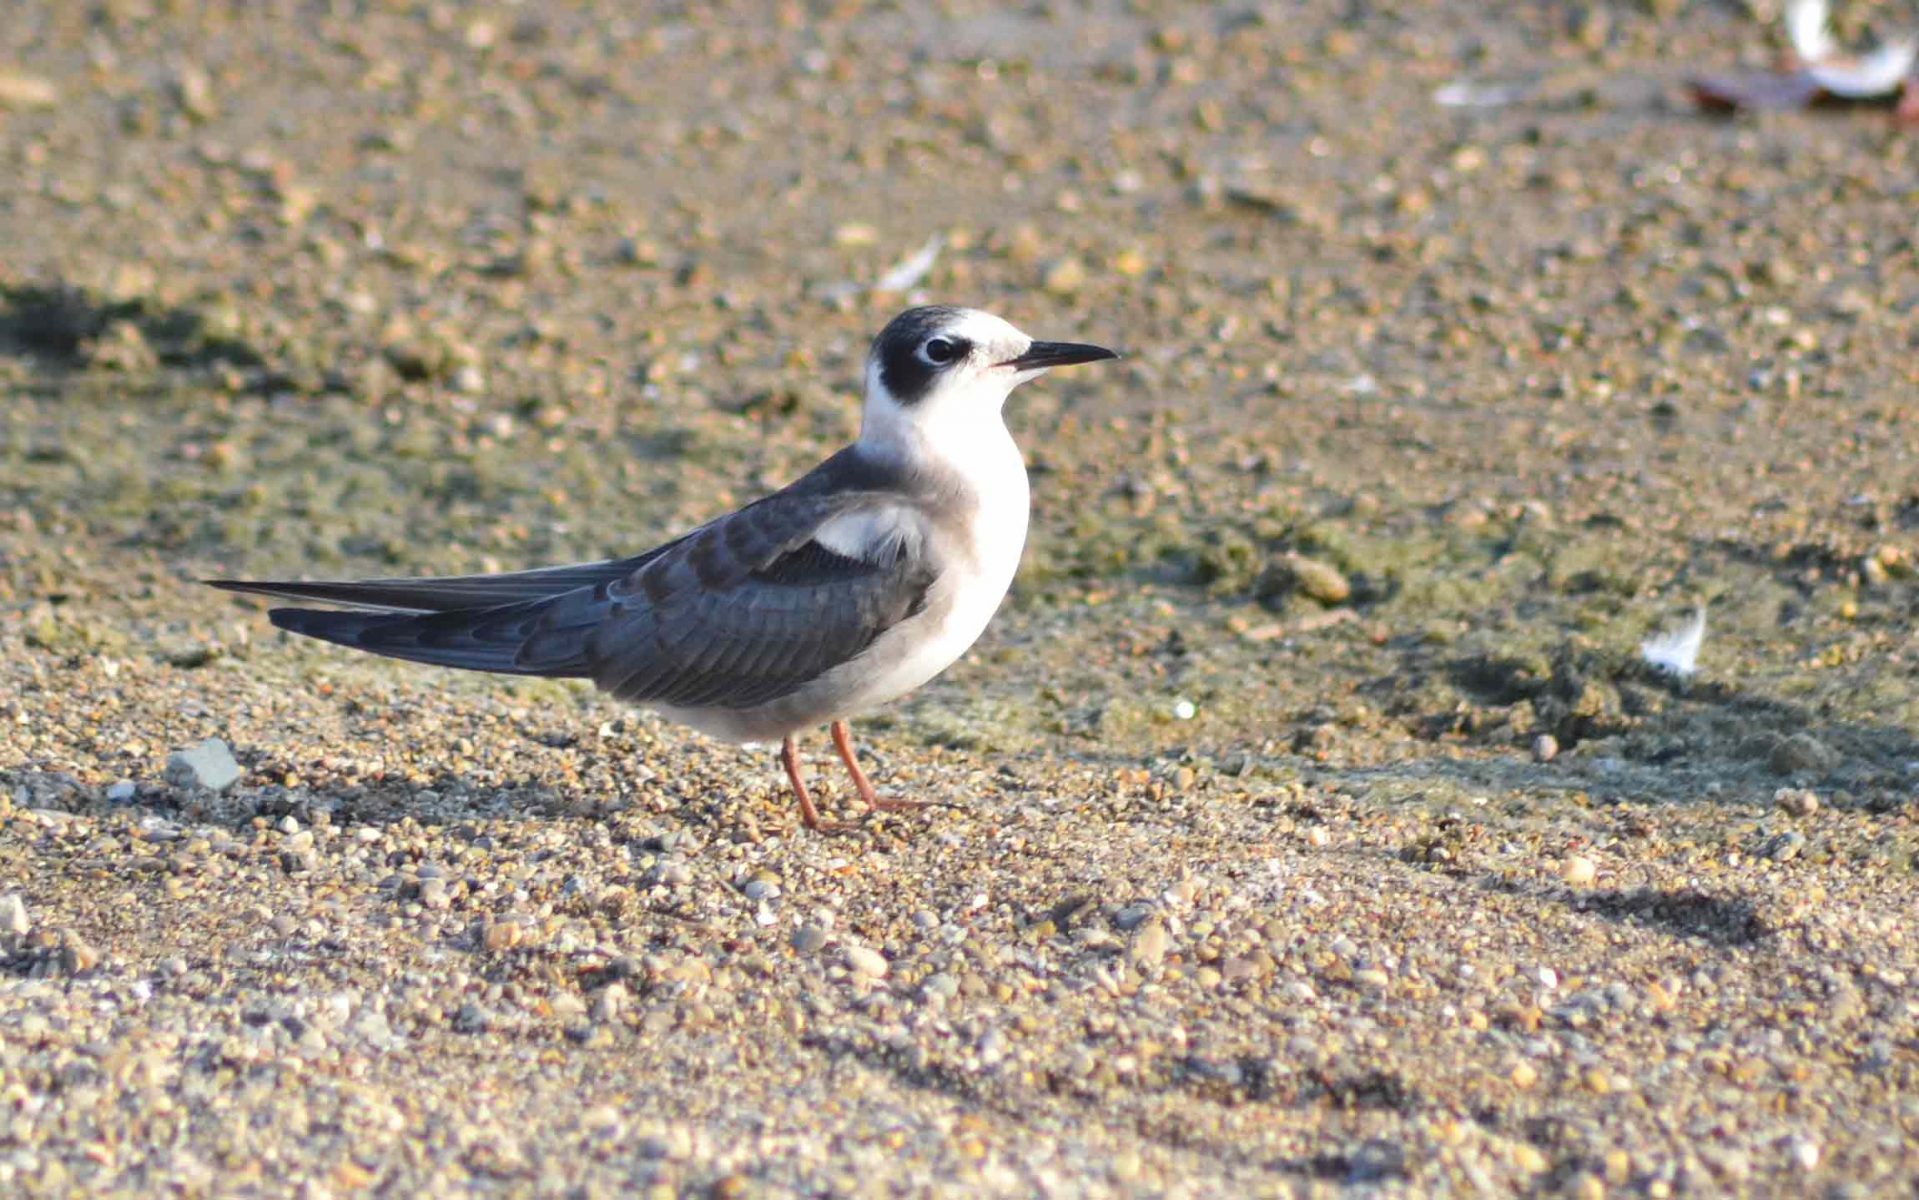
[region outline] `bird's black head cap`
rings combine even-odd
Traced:
[[[909,407],[925,397],[931,390],[936,378],[952,364],[962,361],[973,348],[969,341],[952,331],[967,310],[951,306],[923,306],[905,310],[888,323],[874,340],[871,353],[879,366],[881,383],[898,404]]]

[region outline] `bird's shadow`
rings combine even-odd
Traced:
[[[280,390],[290,383],[285,373],[273,370],[270,356],[244,338],[222,330],[204,311],[193,307],[162,304],[145,297],[110,299],[61,280],[43,283],[0,284],[0,353],[28,362],[53,379],[97,367],[128,369],[141,364],[136,360],[148,356],[153,365],[176,368],[223,367],[238,370],[256,389]],[[120,327],[128,331],[120,337],[113,336]]]

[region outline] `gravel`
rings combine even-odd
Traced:
[[[1871,111],[1700,119],[1665,86],[1695,66],[1763,55],[1770,35],[1736,5],[1376,6],[905,6],[755,12],[580,3],[476,7],[374,1],[305,7],[26,4],[0,31],[0,1190],[3,1194],[670,1195],[1893,1195],[1916,1176],[1913,1029],[1919,519],[1912,372],[1912,144]],[[854,434],[864,339],[918,299],[983,304],[1043,336],[1116,344],[1123,362],[1022,388],[1007,413],[1034,466],[1035,521],[1016,588],[981,644],[941,680],[856,727],[879,787],[938,806],[807,835],[768,749],[721,746],[568,684],[455,676],[291,641],[202,577],[497,570],[632,551],[790,478]],[[1708,604],[1712,622],[1687,679],[1646,668],[1640,642]],[[819,735],[804,766],[835,816],[859,809]]]
[[[216,792],[225,790],[241,778],[244,772],[223,740],[216,738],[208,738],[192,747],[169,754],[165,768],[166,782],[177,787],[197,787]]]

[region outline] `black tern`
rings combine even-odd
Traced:
[[[826,828],[801,778],[795,733],[825,722],[861,798],[870,809],[916,809],[921,802],[879,798],[857,762],[845,721],[920,687],[958,659],[982,633],[1010,587],[1029,526],[1029,492],[1024,460],[1001,415],[1011,390],[1055,367],[1119,357],[1101,346],[1034,340],[995,315],[960,307],[928,306],[903,311],[877,335],[866,358],[863,422],[858,439],[785,488],[653,549],[624,558],[498,574],[327,582],[208,580],[221,589],[346,606],[349,611],[276,607],[267,615],[281,629],[385,656],[447,667],[518,675],[589,678],[602,690],[713,736],[736,742],[782,741],[780,757],[808,829]]]

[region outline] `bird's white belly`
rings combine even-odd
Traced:
[[[956,661],[980,637],[1010,588],[1022,554],[1029,519],[1029,487],[1022,457],[1004,428],[996,426],[964,447],[964,475],[976,501],[964,547],[955,546],[919,613],[885,631],[859,655],[827,671],[790,694],[751,709],[653,707],[664,716],[713,736],[735,741],[771,741],[807,727],[862,714],[920,687]],[[882,520],[869,529],[864,523],[835,526],[822,541],[843,552],[857,553],[892,526]]]
[[[922,613],[888,630],[865,653],[830,674],[847,673],[845,716],[857,714],[902,696],[931,680],[963,655],[985,630],[1009,590],[1022,555],[1028,520],[1028,493],[1024,469],[1013,452],[1017,476],[1003,472],[981,500],[971,526],[975,561],[948,571],[934,588]]]

